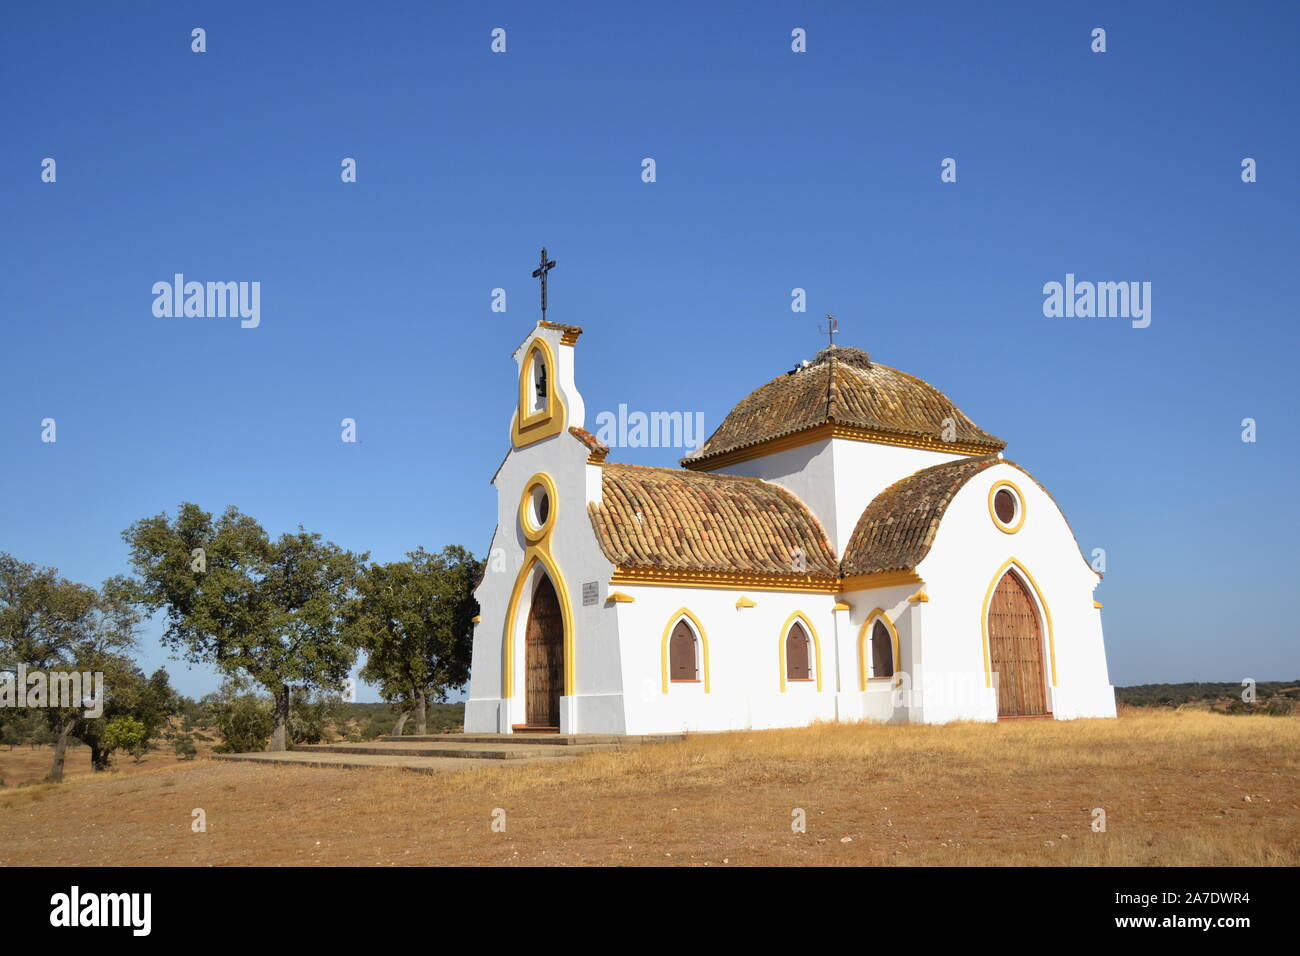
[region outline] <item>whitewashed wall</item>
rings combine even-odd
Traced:
[[[1034,480],[1014,465],[1001,464],[978,473],[955,495],[942,521],[930,552],[916,570],[924,578],[930,599],[923,612],[924,663],[920,674],[925,722],[962,719],[996,720],[997,704],[993,690],[984,687],[983,605],[989,585],[1005,562],[1015,557],[1042,590],[1052,617],[1058,684],[1051,686],[1049,649],[1044,647],[1050,708],[1058,719],[1115,716],[1114,690],[1109,681],[1099,611],[1092,606],[1099,578],[1085,562],[1062,512]],[[1025,522],[1019,531],[1010,535],[998,529],[989,514],[988,495],[992,485],[999,480],[1011,480],[1021,492],[1026,509]]]
[[[958,459],[962,455],[841,439],[829,439],[727,466],[717,472],[763,478],[789,490],[804,502],[820,522],[834,551],[842,554],[862,513],[870,502],[889,485],[924,468]]]
[[[519,502],[529,478],[540,472],[550,475],[556,485],[555,522],[550,537],[552,554],[561,571],[574,621],[576,695],[561,698],[561,731],[566,732],[623,732],[621,671],[615,614],[604,605],[613,568],[595,540],[586,505],[599,490],[599,469],[587,464],[588,449],[567,431],[568,426],[584,427],[585,410],[574,383],[574,346],[560,345],[560,331],[539,328],[522,344],[515,357],[520,362],[534,336],[545,337],[556,360],[553,382],[569,413],[562,433],[509,453],[494,481],[498,494],[497,531],[488,569],[476,593],[480,606],[480,621],[475,628],[469,697],[465,714],[465,732],[510,732],[512,725],[525,723],[524,675],[525,651],[524,636],[535,575],[527,583],[516,615],[513,648],[514,694],[509,700],[502,697],[502,646],[509,601],[522,564],[526,543],[518,522]],[[582,583],[598,582],[598,604],[583,606]]]

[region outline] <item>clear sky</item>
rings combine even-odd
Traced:
[[[1085,550],[1106,549],[1108,573],[1099,590],[1113,683],[1300,676],[1297,619],[1297,199],[1300,5],[1200,3],[260,3],[224,2],[7,3],[0,12],[0,252],[5,310],[0,375],[0,548],[92,584],[126,569],[125,526],[190,499],[213,511],[234,503],[276,535],[300,525],[383,561],[457,542],[484,554],[496,516],[491,477],[506,450],[516,379],[511,354],[538,316],[533,270],[542,244],[554,256],[550,318],[584,326],[577,371],[590,416],[607,409],[702,411],[707,432],[749,391],[817,351],[822,313],[840,317],[840,341],[938,385],[1056,495]],[[1043,285],[1070,272],[1081,280],[1151,282],[1151,322],[1043,316]],[[196,280],[261,282],[261,321],[154,317],[152,286],[179,273]],[[178,688],[195,695],[216,687],[210,672],[169,663]],[[681,449],[616,449],[616,459],[671,465]],[[147,667],[167,661],[153,626],[141,639]],[[342,418],[356,419],[359,442],[340,441]],[[807,313],[790,311],[794,287],[807,289]],[[340,181],[343,158],[357,160],[357,183]],[[807,53],[791,52],[792,29],[807,30]],[[957,160],[957,182],[940,182],[940,162]],[[41,442],[43,418],[57,420],[57,443]],[[492,29],[506,29],[506,53],[490,52]],[[207,52],[191,52],[192,28],[206,29]],[[1258,182],[1242,183],[1244,157],[1257,160]],[[43,158],[57,160],[57,182],[41,182]],[[1241,441],[1243,418],[1257,420],[1257,442]],[[1095,27],[1106,29],[1106,53],[1090,51]],[[490,311],[496,287],[507,290],[507,312]],[[644,158],[656,160],[657,182],[641,181]]]

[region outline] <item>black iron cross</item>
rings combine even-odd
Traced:
[[[556,261],[547,259],[547,250],[542,247],[539,268],[532,272],[532,277],[541,279],[541,300],[542,318],[545,322],[547,306],[547,274],[551,268],[555,267]]]
[[[819,333],[828,334],[828,343],[830,347],[834,348],[833,336],[838,333],[838,320],[831,314],[827,314],[826,318],[828,321],[828,327],[824,330],[819,327]]]

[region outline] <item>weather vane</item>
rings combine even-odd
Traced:
[[[828,337],[828,346],[834,348],[833,336],[838,333],[838,320],[831,314],[826,314],[827,324],[827,328],[823,329],[819,326],[818,330],[820,334],[826,334]]]
[[[544,246],[541,251],[539,268],[532,272],[532,277],[541,279],[541,300],[542,320],[545,321],[547,308],[547,274],[551,268],[555,267],[556,261],[547,259],[547,251]]]

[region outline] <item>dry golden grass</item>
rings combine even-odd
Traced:
[[[937,726],[821,725],[802,729],[695,736],[683,742],[553,762],[426,776],[397,771],[341,771],[208,761],[0,793],[0,864],[181,865],[372,864],[998,865],[1295,865],[1300,862],[1300,718],[1229,717],[1205,712],[1128,711],[1117,721],[1036,722]],[[191,833],[191,810],[201,806],[207,813],[208,833]],[[507,832],[490,831],[494,807],[507,811]],[[1107,811],[1106,833],[1091,832],[1092,809]],[[807,833],[790,829],[794,807],[807,811]]]
[[[52,765],[53,747],[48,745],[37,746],[18,745],[11,748],[0,748],[0,779],[9,787],[44,781]],[[135,774],[145,770],[185,763],[175,753],[171,744],[161,740],[155,742],[155,748],[138,761],[128,754],[120,752],[114,754],[108,774]],[[96,775],[91,766],[89,748],[83,745],[69,745],[66,752],[64,774],[67,779]],[[198,756],[209,755],[216,743],[216,739],[202,740],[195,739]]]

